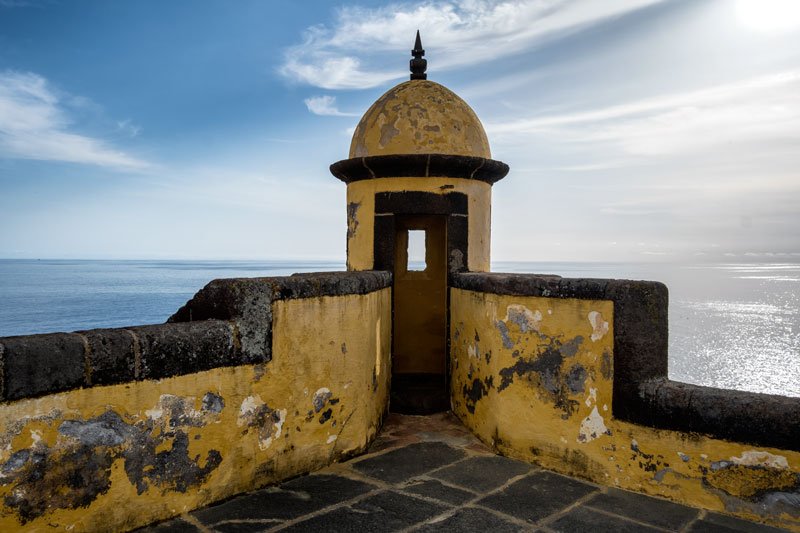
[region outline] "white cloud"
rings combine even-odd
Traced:
[[[342,112],[336,107],[336,97],[328,95],[324,95],[322,96],[316,96],[305,99],[304,101],[309,111],[314,114],[325,116],[358,116],[358,114]]]
[[[46,160],[88,164],[121,169],[141,169],[150,166],[145,162],[115,149],[102,140],[69,131],[70,121],[67,111],[59,96],[49,85],[46,79],[36,74],[11,71],[0,72],[0,157],[9,158]]]
[[[321,25],[308,28],[304,35],[304,42],[287,50],[280,72],[292,80],[328,89],[345,89],[374,87],[405,75],[404,63],[397,55],[400,50],[411,49],[416,29],[421,31],[424,42],[436,48],[433,68],[440,70],[481,63],[526,50],[548,39],[570,32],[660,1],[656,0],[579,1],[565,0],[448,0],[393,4],[378,8],[344,7],[339,10],[332,28]],[[386,69],[388,53],[398,68]]]
[[[671,94],[593,110],[521,119],[486,125],[489,134],[506,135],[524,139],[525,134],[555,136],[566,142],[611,144],[632,156],[666,156],[694,152],[717,154],[713,149],[747,142],[752,150],[755,145],[769,145],[773,147],[800,141],[800,71],[791,71],[685,93]]]

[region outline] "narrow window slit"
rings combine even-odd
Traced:
[[[426,230],[408,230],[407,271],[424,271],[427,269],[426,258]]]

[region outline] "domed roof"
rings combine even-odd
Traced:
[[[349,158],[385,155],[416,154],[445,154],[491,158],[489,143],[483,127],[475,112],[457,95],[440,84],[422,79],[414,79],[397,85],[385,93],[369,108],[360,121],[353,135]]]

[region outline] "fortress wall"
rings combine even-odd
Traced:
[[[388,401],[391,336],[391,276],[385,272],[315,274],[276,278],[212,281],[164,325],[64,334],[0,338],[4,403],[0,410],[0,531],[62,529],[77,531],[124,530],[151,523],[272,482],[307,472],[364,450],[379,429]]]
[[[451,295],[451,395],[454,412],[479,438],[505,455],[532,462],[555,471],[712,510],[716,510],[800,531],[800,399],[691,386],[670,381],[666,377],[666,288],[658,283],[608,280],[574,280],[542,276],[467,273],[455,275]]]

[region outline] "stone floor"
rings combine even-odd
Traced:
[[[142,530],[150,532],[218,532],[229,533],[271,531],[348,532],[390,531],[493,532],[532,531],[555,532],[651,532],[660,531],[701,532],[766,532],[779,530],[629,492],[601,486],[549,472],[524,463],[498,456],[472,436],[452,415],[443,413],[431,416],[390,415],[381,433],[365,455],[281,484],[238,496],[226,501]]]

